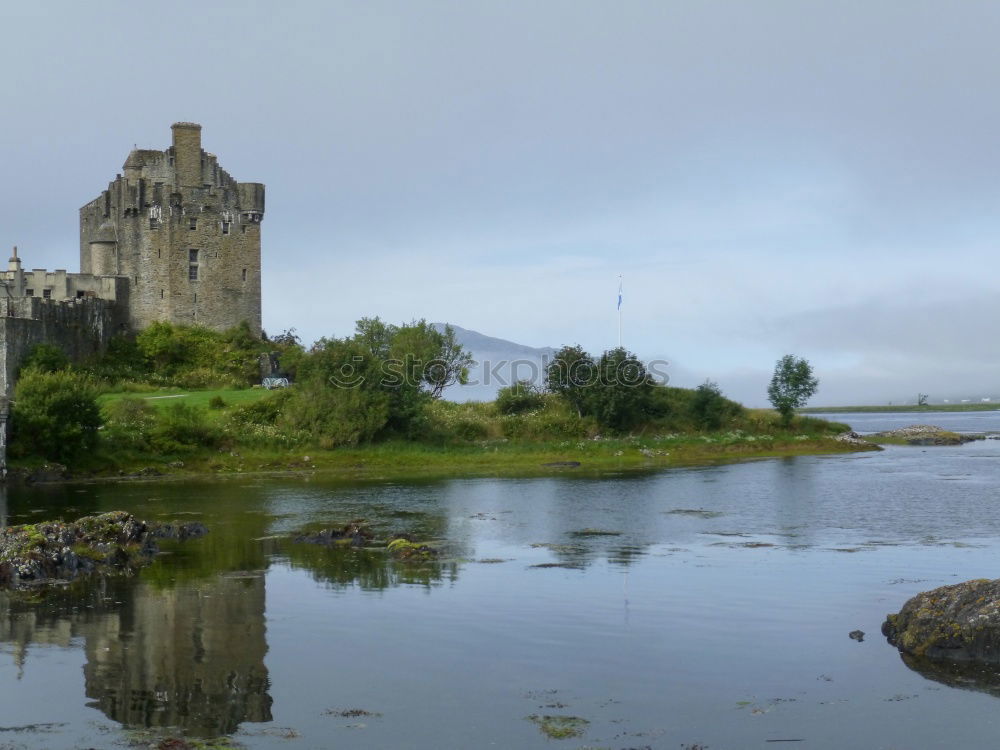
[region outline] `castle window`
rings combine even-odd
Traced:
[[[242,270],[242,280],[245,282],[247,279],[247,269],[245,268],[243,269]]]
[[[81,290],[78,290],[76,294],[77,299],[83,298],[85,296],[85,292]]]
[[[223,221],[221,227],[222,225],[222,234],[227,236],[230,232],[231,222]]]
[[[161,255],[162,250],[160,249],[158,249],[158,258],[159,258],[163,257]]]
[[[189,280],[198,280],[198,267],[195,263],[189,266]]]
[[[197,226],[197,218],[194,218],[194,217],[189,219],[189,230],[196,230]]]
[[[160,293],[161,299],[165,298],[164,297],[164,290],[162,289],[161,288]]]
[[[189,249],[189,263],[198,263],[198,257],[199,251],[196,249]]]
[[[43,298],[48,299],[52,298],[51,297],[51,289],[44,289],[43,292]]]
[[[25,295],[29,297],[35,296],[34,295],[34,290],[30,288],[26,288],[25,291]]]
[[[194,293],[194,300],[193,300],[196,305],[197,303],[197,293]]]

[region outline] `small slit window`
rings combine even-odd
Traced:
[[[162,300],[164,297],[164,291],[162,288],[160,291],[160,296]]]
[[[231,222],[223,221],[221,225],[222,229],[222,235],[226,235],[230,234]]]
[[[247,279],[247,269],[245,268],[243,269],[242,270],[242,280],[245,282]]]

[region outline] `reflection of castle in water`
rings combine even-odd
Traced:
[[[140,584],[128,609],[86,638],[87,663],[85,669],[86,694],[105,715],[127,726],[152,727],[179,727],[200,736],[217,736],[235,731],[241,722],[271,721],[271,703],[264,657],[267,650],[264,621],[265,589],[263,573],[247,578],[220,576],[193,586],[161,591]]]
[[[270,722],[272,700],[267,691],[269,684],[264,659],[267,650],[264,621],[265,589],[263,573],[241,577],[225,573],[165,591],[148,582],[110,578],[87,585],[85,590],[63,592],[41,604],[21,600],[17,594],[0,594],[0,641],[14,643],[16,657],[22,664],[28,645],[34,643],[69,646],[73,638],[83,638],[87,661],[84,671],[86,696],[108,717],[130,727],[174,727],[196,736],[212,737],[233,732],[241,722]]]

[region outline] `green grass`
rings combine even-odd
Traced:
[[[324,450],[314,448],[286,449],[237,448],[231,451],[204,450],[180,455],[157,455],[119,452],[109,456],[100,450],[73,466],[74,476],[96,478],[140,474],[237,476],[243,474],[278,474],[290,472],[314,471],[330,478],[355,479],[407,479],[464,476],[543,476],[570,473],[593,475],[623,471],[636,471],[760,458],[852,452],[860,448],[823,436],[787,435],[749,436],[728,433],[712,435],[695,435],[610,439],[576,439],[556,441],[489,441],[460,445],[392,441],[352,448]],[[565,462],[580,462],[578,467],[565,466]]]
[[[811,407],[800,409],[797,413],[804,414],[829,413],[852,413],[909,412],[960,412],[983,411],[1000,411],[1000,402],[980,403],[936,404],[919,406],[915,405],[881,405],[828,407]]]
[[[172,404],[179,403],[206,408],[213,397],[218,396],[222,398],[227,408],[257,401],[267,396],[270,392],[262,388],[244,389],[189,390],[167,389],[145,393],[124,392],[103,393],[98,399],[99,406],[103,406],[114,401],[124,398],[135,398],[146,401],[155,407],[164,408]]]

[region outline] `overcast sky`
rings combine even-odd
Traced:
[[[78,270],[78,209],[112,181],[132,147],[167,148],[174,120],[201,122],[204,145],[237,180],[265,182],[268,204],[263,226],[264,327],[271,334],[294,326],[305,340],[348,334],[359,316],[445,321],[532,346],[579,343],[596,353],[617,343],[617,276],[624,275],[624,344],[641,356],[670,358],[678,385],[716,379],[727,394],[760,405],[774,361],[788,352],[809,358],[822,382],[815,403],[852,403],[963,395],[1000,397],[1000,343],[993,326],[1000,317],[1000,43],[1000,2],[619,0],[400,0],[144,3],[88,2],[3,3],[0,13],[0,170],[5,178],[0,210],[0,245],[19,245],[27,266]]]

